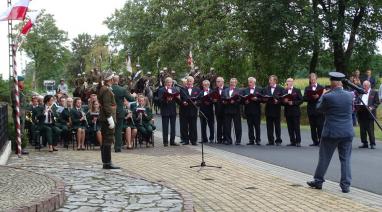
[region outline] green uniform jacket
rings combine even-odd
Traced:
[[[116,103],[113,92],[112,92],[110,87],[103,85],[100,89],[97,97],[101,106],[100,110],[100,114],[99,119],[101,122],[106,122],[108,117],[112,116],[115,122],[116,120]]]
[[[152,111],[151,108],[147,107],[145,107],[145,115],[142,115],[142,125],[144,126],[151,125],[151,121],[153,117]],[[139,113],[137,112],[137,108],[141,107],[137,105],[134,109],[133,112],[133,118],[137,126],[138,125],[140,124],[140,121],[138,117]]]
[[[75,107],[74,109],[72,109],[70,113],[72,122],[72,126],[75,130],[76,129],[80,127],[85,128],[83,127],[88,127],[85,125],[87,125],[85,120],[81,121],[80,120],[83,116],[82,112],[78,111]],[[86,119],[86,116],[85,117]]]
[[[124,88],[116,84],[114,84],[110,87],[112,87],[112,91],[114,95],[117,108],[116,109],[116,117],[119,118],[124,118],[125,116],[125,112],[123,108],[124,106],[124,98],[125,98],[130,102],[136,101],[135,100],[135,98],[131,96],[127,89]]]

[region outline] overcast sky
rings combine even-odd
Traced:
[[[101,23],[117,9],[122,8],[126,0],[48,0],[34,0],[30,2],[29,8],[35,10],[45,9],[49,13],[53,14],[59,28],[67,32],[70,39],[75,37],[81,33],[87,33],[91,35],[96,35],[107,34],[108,30],[106,26]],[[7,28],[7,22],[0,22],[0,74],[2,74],[3,78],[8,78],[8,51]],[[0,1],[0,13],[6,10],[7,6],[7,1]],[[12,0],[14,3],[16,0]]]

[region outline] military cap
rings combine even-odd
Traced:
[[[196,70],[199,70],[199,67],[197,66],[196,65],[194,69]]]
[[[24,81],[25,77],[24,79],[24,76],[17,76],[17,80],[20,81]]]
[[[166,71],[169,69],[166,67],[164,67],[163,70]]]
[[[151,72],[147,72],[147,75],[151,75]]]
[[[214,71],[215,70],[213,66],[212,68],[211,66],[210,71]]]
[[[329,72],[329,76],[331,81],[340,81],[345,78],[345,75],[343,73],[337,72]]]
[[[76,75],[79,77],[82,75],[80,73]]]
[[[103,77],[105,81],[110,80],[114,77],[114,75],[112,71],[111,70],[107,70],[106,72],[105,70]]]

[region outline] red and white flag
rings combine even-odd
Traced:
[[[194,67],[194,63],[192,53],[192,52],[190,49],[189,56],[187,62],[188,64],[191,68],[192,70]]]
[[[15,20],[24,20],[27,12],[30,0],[19,0],[19,1],[15,3],[7,9],[7,10],[0,14],[0,21]]]
[[[21,31],[21,34],[25,35],[29,32],[32,27],[36,22],[36,21],[38,14],[36,13],[37,14],[30,15],[30,19],[29,20],[23,27]]]

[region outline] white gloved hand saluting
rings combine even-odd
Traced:
[[[108,118],[107,119],[109,125],[109,129],[114,129],[115,127],[115,123],[112,116],[111,116]]]

